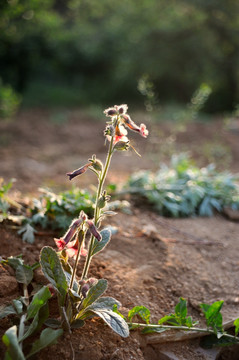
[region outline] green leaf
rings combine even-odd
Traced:
[[[92,252],[91,254],[92,256],[101,251],[102,251],[109,242],[111,237],[111,232],[110,230],[106,228],[107,229],[103,229],[100,233],[102,237],[101,241],[98,241],[98,240],[94,238],[93,246],[92,248]]]
[[[151,326],[147,327],[147,326],[141,331],[143,335],[144,334],[155,333],[161,333],[169,329],[166,328],[160,327],[149,327]]]
[[[92,310],[95,314],[102,318],[107,325],[111,327],[113,331],[114,331],[118,334],[123,337],[128,337],[129,335],[129,329],[127,324],[123,318],[112,310],[108,310],[104,309],[100,310],[99,309],[97,310]]]
[[[80,319],[78,319],[74,320],[71,324],[71,328],[73,329],[77,329],[83,327],[85,323],[84,321]]]
[[[115,299],[111,297],[100,297],[99,299],[95,301],[92,305],[88,306],[86,310],[95,310],[99,309],[99,310],[103,309],[114,310],[114,309],[116,305],[116,309],[117,308],[121,306],[121,303]]]
[[[202,348],[209,349],[213,348],[214,346],[218,346],[222,347],[231,345],[239,343],[236,339],[225,337],[227,336],[223,336],[218,339],[216,335],[209,335],[204,337],[203,337],[201,341],[200,340],[200,345]]]
[[[180,325],[174,314],[170,314],[172,315],[167,315],[160,319],[158,322],[159,325],[167,323],[171,325]]]
[[[146,322],[146,324],[149,324],[150,317],[150,313],[149,309],[148,309],[144,306],[136,306],[128,312],[128,317],[130,322],[135,315],[139,315],[140,316],[142,320]]]
[[[59,320],[52,318],[47,319],[44,323],[47,327],[55,328],[59,328],[61,326],[61,322]]]
[[[19,345],[17,335],[17,327],[15,326],[13,326],[6,331],[2,338],[3,343],[7,346],[7,351],[5,356],[7,359],[16,360],[25,360],[24,354],[23,353]]]
[[[13,303],[13,307],[15,308],[17,314],[20,315],[23,311],[23,305],[22,301],[18,300],[19,299],[15,299],[11,302]]]
[[[65,304],[64,303],[68,287],[66,277],[64,272],[59,258],[53,248],[49,247],[44,247],[41,252],[40,257],[40,262],[42,269],[43,272],[45,276],[59,292],[61,295],[61,305]]]
[[[16,315],[17,313],[15,309],[12,305],[9,305],[5,307],[3,305],[0,309],[0,319],[1,319],[8,316],[9,315],[14,314]]]
[[[43,286],[34,296],[27,310],[27,320],[28,320],[34,317],[41,307],[44,306],[48,299],[51,298],[51,293],[48,287],[47,286]]]
[[[83,309],[87,308],[90,305],[94,302],[106,291],[107,287],[107,280],[103,279],[100,279],[95,285],[90,288],[87,294],[87,296],[84,300],[82,304]]]
[[[7,264],[11,266],[15,271],[16,269],[19,265],[23,265],[23,261],[21,257],[9,257],[7,260]]]
[[[239,318],[235,320],[233,324],[234,324],[235,328],[235,336],[237,336],[239,331]]]
[[[16,271],[16,275],[15,273],[16,279],[19,283],[22,283],[26,285],[29,285],[32,280],[33,276],[33,271],[31,267],[23,264],[24,265],[21,265],[17,266]]]
[[[187,315],[187,304],[186,300],[181,297],[179,302],[175,307],[175,313],[176,317],[180,324],[184,324],[185,323],[185,319]]]
[[[222,323],[222,316],[220,312],[221,309],[223,305],[224,301],[217,301],[210,305],[208,307],[208,304],[200,304],[200,306],[202,309],[204,313],[206,320],[207,325],[208,327],[212,327],[216,334],[219,331],[223,332]]]
[[[34,354],[38,352],[44,348],[50,345],[55,344],[57,339],[63,334],[63,330],[61,329],[55,330],[47,328],[43,330],[40,336],[40,339],[36,340],[33,344],[30,352],[27,356],[26,359],[27,359]]]
[[[37,231],[28,223],[22,227],[18,232],[18,234],[23,234],[22,236],[22,240],[27,242],[31,244],[33,244],[35,239],[34,233]]]

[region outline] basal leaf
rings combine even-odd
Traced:
[[[129,335],[129,329],[127,324],[123,318],[119,315],[111,310],[107,310],[106,309],[102,310],[93,310],[94,313],[103,319],[106,324],[111,327],[113,331],[114,331],[118,334],[123,337],[128,337]]]
[[[50,318],[48,319],[43,323],[48,327],[53,328],[59,328],[61,326],[61,322],[59,320],[52,318]]]
[[[77,319],[71,323],[71,328],[73,329],[77,329],[83,327],[85,323],[84,321],[80,319]]]
[[[50,247],[44,247],[41,252],[40,257],[40,262],[42,269],[43,272],[46,277],[59,292],[61,295],[61,306],[62,304],[63,306],[68,287],[66,277],[64,272],[59,258],[55,251]]]
[[[43,286],[34,296],[28,308],[27,313],[27,320],[34,317],[39,310],[47,301],[51,296],[51,293],[48,287],[47,286]]]
[[[234,324],[235,328],[235,336],[237,336],[239,331],[239,318],[235,320],[233,324]]]
[[[146,324],[149,324],[150,317],[150,313],[149,309],[148,309],[144,306],[136,306],[128,312],[128,317],[130,322],[135,315],[139,315],[140,316],[142,320],[146,322]]]
[[[23,305],[22,301],[18,300],[19,299],[15,299],[12,301],[13,305],[14,309],[15,309],[17,314],[20,315],[23,311]]]
[[[12,257],[12,256],[7,259],[7,264],[11,266],[15,271],[16,269],[19,265],[23,265],[24,262],[23,261],[21,257]]]
[[[103,279],[100,279],[95,285],[90,288],[87,294],[87,296],[84,300],[82,304],[83,309],[87,308],[90,305],[100,297],[106,291],[107,287],[107,280]]]
[[[111,297],[100,297],[99,299],[95,301],[92,305],[88,306],[86,310],[95,310],[99,309],[99,310],[103,309],[114,310],[115,305],[117,308],[121,306],[121,303],[115,299]]]
[[[19,345],[18,339],[17,336],[17,327],[15,326],[13,326],[6,331],[2,338],[3,343],[7,346],[7,351],[5,356],[7,359],[25,360],[24,354],[23,353]]]
[[[4,307],[3,305],[0,309],[0,319],[1,319],[8,316],[9,315],[14,314],[16,315],[17,313],[15,309],[12,305],[9,305]]]
[[[16,269],[16,274],[15,272],[16,280],[20,283],[22,283],[26,285],[29,285],[32,280],[33,276],[33,271],[31,267],[23,264],[24,265],[18,265]]]
[[[50,345],[55,344],[58,338],[63,334],[63,330],[61,329],[55,330],[47,328],[43,330],[40,336],[40,339],[35,341],[32,346],[30,353],[27,355],[26,359],[27,359],[34,354],[38,352],[44,348]]]
[[[94,241],[92,249],[92,256],[99,252],[103,250],[110,240],[111,236],[111,232],[110,230],[106,228],[107,229],[103,229],[100,233],[102,237],[101,241],[99,241],[95,238],[94,237]]]

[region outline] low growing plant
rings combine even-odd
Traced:
[[[25,347],[25,340],[28,340],[32,336],[37,334],[41,330],[44,323],[49,316],[48,300],[52,297],[51,287],[45,286],[41,287],[35,294],[29,293],[29,286],[32,282],[34,270],[39,267],[39,263],[34,264],[31,266],[25,265],[21,256],[16,257],[10,257],[5,260],[1,260],[1,264],[6,264],[12,267],[15,271],[16,280],[22,287],[23,296],[13,300],[11,304],[0,309],[0,319],[12,314],[17,320],[17,325],[11,326],[5,333],[2,338],[3,342],[7,348],[5,359],[10,360],[22,360],[27,359],[44,348],[56,342],[57,338],[62,335],[63,331],[62,329],[54,330],[49,328],[42,330],[39,338],[33,342],[30,351],[26,352]]]
[[[170,217],[205,216],[212,216],[214,211],[222,212],[228,207],[238,211],[239,207],[239,195],[238,176],[227,173],[218,173],[213,165],[201,169],[194,165],[185,154],[172,157],[170,166],[163,165],[158,171],[154,173],[150,171],[139,171],[131,176],[124,192],[128,192],[136,195],[145,197],[161,215]]]

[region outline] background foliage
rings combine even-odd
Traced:
[[[239,36],[239,4],[237,0],[143,0],[139,1],[133,0],[64,0],[3,0],[0,4],[0,67],[3,84],[10,85],[23,96],[23,103],[30,105],[79,105],[98,102],[107,104],[117,100],[136,102],[140,100],[140,95],[137,89],[137,83],[146,73],[152,81],[161,101],[188,102],[193,92],[204,82],[212,88],[212,94],[207,104],[207,111],[233,110],[238,102],[239,92],[238,88]]]

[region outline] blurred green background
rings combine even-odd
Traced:
[[[130,102],[135,105],[142,104],[142,93],[151,97],[152,84],[161,104],[174,103],[183,104],[188,103],[192,95],[203,83],[213,90],[203,110],[209,113],[232,111],[239,102],[239,0],[233,0],[11,0],[1,0],[0,5],[0,97],[5,98],[6,111],[13,112],[22,99],[22,106],[79,106],[91,104],[109,105],[115,102]],[[0,109],[4,112],[4,104]]]

